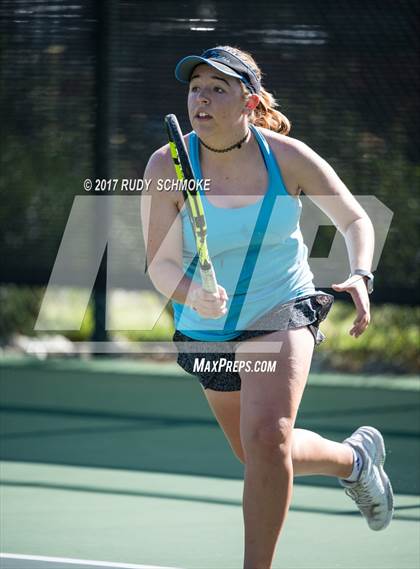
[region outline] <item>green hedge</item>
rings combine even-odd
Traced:
[[[19,287],[12,284],[7,286],[0,286],[0,341],[6,344],[13,334],[18,333],[26,335],[33,335],[33,331],[43,294],[43,289],[35,287]]]
[[[420,369],[420,307],[399,306],[387,304],[371,306],[371,323],[363,335],[356,339],[349,334],[356,312],[353,304],[336,300],[327,318],[321,325],[321,329],[328,338],[315,351],[314,366],[318,365],[321,369],[360,373],[418,373]],[[4,286],[0,288],[0,340],[6,345],[14,333],[34,335],[34,327],[43,295],[44,288]],[[170,305],[168,305],[151,331],[128,331],[123,330],[110,333],[115,338],[123,338],[130,341],[170,341],[174,330]],[[161,299],[155,294],[149,291],[144,293],[136,306],[137,314],[144,315],[145,328],[149,327],[151,313],[161,307]],[[92,305],[88,306],[80,331],[61,332],[72,341],[89,340],[93,330],[93,318]],[[118,309],[126,312],[128,319],[132,305],[127,297],[127,301],[120,304]],[[56,312],[65,317],[66,306],[52,307],[52,318]]]
[[[318,347],[326,367],[349,372],[370,372],[417,373],[420,369],[420,307],[399,306],[390,304],[376,305],[371,305],[371,321],[369,326],[363,334],[357,338],[350,336],[349,331],[352,327],[356,314],[355,307],[351,304],[340,301],[336,301],[327,319],[321,324],[321,328],[327,337],[326,341]]]

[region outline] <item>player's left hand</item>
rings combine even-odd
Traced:
[[[363,276],[358,275],[354,275],[343,282],[339,284],[332,284],[332,288],[338,292],[348,292],[352,298],[357,312],[355,320],[353,322],[353,326],[348,333],[356,338],[358,338],[366,329],[370,322],[370,303],[366,285]]]

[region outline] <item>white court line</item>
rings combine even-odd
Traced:
[[[120,569],[180,569],[182,568],[148,565],[144,565],[121,563],[116,563],[100,561],[66,558],[39,556],[14,554],[8,553],[0,553],[0,558],[9,559],[13,559],[33,561],[58,562],[60,563],[78,565],[86,565],[102,567],[106,567]]]

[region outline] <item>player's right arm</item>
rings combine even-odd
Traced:
[[[175,191],[159,191],[159,180],[176,179],[174,168],[168,144],[154,153],[149,160],[144,175],[144,179],[150,182],[149,190],[142,195],[141,202],[141,215],[143,235],[145,244],[148,269],[148,273],[156,289],[165,296],[179,303],[185,304],[195,309],[204,318],[218,318],[226,313],[226,292],[223,287],[219,287],[219,295],[212,294],[205,291],[200,284],[192,280],[184,274],[182,258],[182,224],[181,217],[178,207],[180,193]]]

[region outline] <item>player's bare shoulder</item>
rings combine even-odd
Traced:
[[[172,178],[176,177],[169,144],[166,144],[153,152],[148,161],[145,171],[145,175],[158,176]],[[185,143],[188,149],[188,140],[192,133],[189,133],[183,137]]]
[[[301,141],[292,137],[264,128],[260,128],[260,130],[268,142],[275,153],[277,159],[280,155],[289,161],[296,159],[303,154],[306,145]]]
[[[164,181],[177,179],[169,144],[165,145],[157,149],[149,158],[144,174],[144,179],[150,180],[150,192],[152,195],[158,193],[162,196],[160,199],[168,200],[176,205],[178,210],[182,208],[184,200],[178,191],[162,191],[166,186]],[[188,140],[192,133],[188,133],[184,138],[185,143],[188,149]]]
[[[275,157],[282,174],[283,180],[290,195],[297,197],[300,195],[301,189],[299,186],[299,171],[301,167],[302,161],[304,143],[291,137],[263,128],[259,129],[267,141]]]
[[[164,178],[173,174],[173,166],[169,147],[168,143],[155,151],[150,157],[146,166],[144,177],[154,180],[157,180],[161,178]]]

